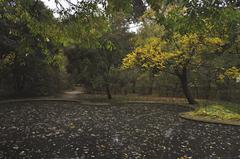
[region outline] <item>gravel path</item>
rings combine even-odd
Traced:
[[[145,158],[150,159],[155,159],[194,158],[192,159],[204,158],[208,159],[213,158],[224,158],[228,159],[240,158],[240,127],[214,124],[209,124],[189,121],[179,118],[178,113],[187,111],[187,108],[154,104],[135,104],[120,106],[91,106],[68,102],[42,102],[36,101],[34,102],[24,102],[4,104],[0,104],[0,158],[66,158],[85,159],[89,158],[106,159],[110,159],[117,158],[122,159],[126,158],[139,159]]]

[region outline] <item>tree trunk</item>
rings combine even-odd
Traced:
[[[210,99],[211,91],[211,79],[208,79],[207,84],[206,98],[206,99]]]
[[[109,84],[106,84],[106,91],[107,97],[109,100],[112,99],[111,90],[110,92]]]
[[[178,74],[178,76],[181,82],[181,87],[182,85],[183,92],[188,101],[189,104],[197,104],[197,103],[193,97],[190,91],[188,84],[187,69],[185,68],[184,67],[181,74]]]
[[[135,90],[136,86],[136,81],[134,81],[136,80],[132,81],[132,93],[135,94],[136,92],[136,88]]]
[[[213,78],[211,74],[212,74],[210,70],[208,70],[208,73],[206,79],[207,77],[207,83],[206,94],[205,98],[206,96],[206,99],[210,99],[211,93],[211,86],[212,80]]]
[[[25,81],[24,79],[24,75],[22,74],[20,74],[20,70],[16,69],[14,71],[14,86],[13,84],[14,90],[16,95],[23,95],[22,93],[24,86]]]
[[[148,94],[151,95],[153,94],[153,90],[154,80],[154,74],[153,70],[150,70],[149,75],[149,83]]]

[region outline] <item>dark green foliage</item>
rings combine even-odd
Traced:
[[[9,1],[5,0],[0,2],[0,6],[3,8],[0,21],[1,28],[0,32],[1,36],[0,48],[1,46],[0,57],[0,81],[4,90],[4,94],[12,94],[20,96],[25,96],[46,95],[54,93],[60,90],[63,85],[62,81],[64,80],[64,71],[63,67],[64,63],[64,57],[60,53],[60,47],[51,37],[47,35],[46,30],[42,27],[44,23],[47,28],[47,24],[54,23],[52,12],[46,8],[41,1],[29,1],[25,0],[17,1]]]
[[[99,40],[101,47],[93,49],[75,47],[71,47],[65,50],[65,53],[69,61],[68,67],[67,68],[68,72],[72,75],[76,82],[84,85],[88,91],[104,91],[110,96],[111,89],[116,82],[119,76],[120,71],[118,71],[121,64],[121,60],[130,48],[129,41],[131,34],[129,33],[123,33],[122,35],[119,33],[107,33]]]

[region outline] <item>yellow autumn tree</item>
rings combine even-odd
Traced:
[[[183,35],[178,33],[174,33],[172,37],[166,40],[167,39],[157,37],[153,37],[147,38],[145,44],[141,46],[135,48],[133,52],[129,53],[123,60],[123,68],[140,67],[144,69],[152,69],[152,68],[172,74],[177,76],[181,83],[183,91],[190,105],[191,104],[195,104],[196,102],[192,96],[189,89],[188,82],[188,76],[189,70],[192,66],[201,64],[204,53],[209,53],[213,52],[220,51],[222,46],[224,45],[224,40],[218,37],[212,37],[205,35],[200,35],[196,33],[190,33]]]

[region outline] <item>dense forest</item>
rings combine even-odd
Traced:
[[[104,93],[110,100],[116,94],[126,95],[130,94],[147,95],[156,95],[170,97],[186,97],[189,103],[194,104],[196,98],[239,102],[240,88],[240,2],[236,0],[199,0],[193,1],[185,0],[80,0],[75,2],[68,0],[61,1],[55,0],[56,10],[50,10],[41,0],[0,0],[0,94],[2,98],[41,96],[46,96],[56,94],[77,84],[84,88],[86,93],[95,94]],[[131,27],[135,27],[137,31],[133,32]]]

